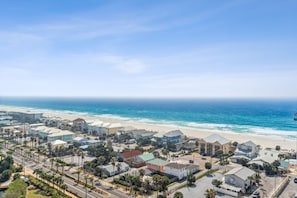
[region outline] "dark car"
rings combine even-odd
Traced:
[[[297,183],[297,177],[294,178],[294,183]]]
[[[255,198],[260,198],[260,194],[257,190],[256,192],[254,192],[252,197]]]

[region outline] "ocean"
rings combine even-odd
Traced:
[[[258,135],[266,135],[279,136],[292,139],[296,138],[297,128],[297,123],[294,119],[294,115],[297,110],[297,100],[272,100],[216,99],[122,99],[106,99],[58,98],[10,98],[0,97],[0,105],[5,105],[49,110],[62,111],[69,113],[76,113],[79,115],[99,115],[108,118],[113,118],[123,120],[131,120],[154,124],[173,125],[198,129],[229,131],[239,133],[246,133]]]

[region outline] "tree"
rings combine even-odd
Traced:
[[[196,181],[196,177],[192,174],[191,174],[187,176],[187,182],[188,186],[192,186]]]
[[[216,187],[220,187],[220,186],[222,183],[222,181],[215,179],[212,180],[212,185],[214,185]]]
[[[111,163],[113,167],[113,173],[115,171],[116,159],[117,158],[113,157],[111,159]]]
[[[121,165],[122,167],[121,163],[117,163],[116,165],[118,173],[119,172],[121,171]]]
[[[139,169],[139,174],[142,178],[145,174],[145,170],[143,169]]]
[[[233,143],[232,141],[232,145],[235,147],[237,147],[238,143],[239,142],[234,141]]]
[[[205,198],[215,198],[216,194],[216,191],[213,189],[208,189],[206,190],[204,196],[205,194]]]
[[[183,198],[184,196],[183,197],[183,193],[179,192],[176,192],[174,195],[174,198]]]
[[[78,177],[77,178],[77,183],[79,183],[80,175],[81,171],[79,170],[78,170],[74,173],[76,173]]]
[[[206,162],[205,164],[205,168],[208,170],[210,170],[212,168],[212,164],[210,162]]]
[[[151,188],[150,181],[147,179],[145,179],[142,185],[144,189],[145,194],[146,193],[150,192]]]

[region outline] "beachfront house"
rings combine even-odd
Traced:
[[[152,131],[148,131],[144,129],[131,129],[133,130],[129,130],[125,132],[130,135],[133,138],[137,140],[151,140],[152,137],[153,139],[153,137],[157,132]]]
[[[199,166],[190,164],[171,163],[170,163],[169,163],[164,166],[164,173],[175,176],[179,179],[177,180],[182,180],[182,179],[187,177],[189,175],[195,173],[199,171]]]
[[[13,117],[13,119],[18,121],[22,123],[31,123],[40,122],[42,118],[43,114],[44,113],[29,111],[23,111],[21,112],[8,112],[8,115]]]
[[[250,161],[248,164],[250,165],[253,164],[263,167],[263,165],[265,162],[270,164],[277,160],[279,160],[279,155],[283,152],[273,149],[269,148],[265,148],[265,149],[260,150],[258,156]]]
[[[258,151],[259,153],[259,148],[255,143],[251,141],[248,141],[241,144],[238,144],[233,156],[231,157],[230,158],[232,162],[238,163],[241,159],[245,159],[249,161],[254,158],[257,157]]]
[[[168,132],[163,135],[163,144],[176,144],[181,143],[184,139],[185,137],[183,133],[179,130],[173,130]]]
[[[52,142],[56,140],[61,140],[69,143],[73,141],[74,135],[74,133],[70,131],[66,130],[63,130],[55,128],[44,126],[37,126],[39,127],[30,128],[28,132],[29,135],[37,136],[42,139],[49,141],[47,142]]]
[[[4,112],[0,112],[0,126],[6,126],[11,125],[13,118],[13,117],[8,115],[8,113]]]
[[[103,136],[104,135],[112,135],[124,130],[123,126],[119,123],[105,123],[101,121],[95,121],[93,122],[87,122],[88,126],[88,134],[93,135]]]
[[[83,132],[87,132],[88,127],[87,123],[84,119],[80,118],[78,118],[72,121],[72,130],[75,131]]]
[[[213,134],[211,135],[206,137],[199,140],[198,143],[198,152],[201,154],[205,154],[211,156],[215,155],[217,151],[222,150],[224,154],[228,154],[231,150],[232,152],[232,147],[231,140],[225,138],[217,134]]]
[[[185,141],[185,135],[179,130],[173,130],[168,132],[163,135],[162,140],[163,145],[169,150],[174,151],[178,151],[182,148]]]
[[[223,183],[220,187],[228,189],[228,185],[235,187],[235,188],[230,187],[232,188],[229,189],[236,189],[243,194],[247,192],[247,190],[251,187],[253,183],[251,179],[256,173],[252,170],[246,167],[241,166],[243,167],[238,167],[231,170],[224,174]]]

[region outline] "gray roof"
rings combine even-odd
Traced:
[[[236,168],[235,168],[227,172],[225,175],[234,175],[244,180],[249,179],[247,178],[255,174],[255,171],[252,170],[246,167],[238,167]]]
[[[225,138],[217,134],[213,134],[205,138],[203,138],[205,142],[206,141],[208,143],[213,143],[218,142],[223,145],[224,144],[231,142],[231,140]]]
[[[176,169],[184,169],[182,168],[189,169],[198,169],[199,167],[200,166],[189,164],[184,164],[174,163],[171,163],[167,164],[164,166]]]
[[[107,164],[109,165],[102,166],[103,169],[109,172],[111,172],[117,170],[116,164],[114,167],[112,164]],[[130,166],[126,163],[124,162],[118,162],[115,164],[120,163],[121,165],[121,170],[124,170]]]
[[[179,130],[172,130],[174,131],[170,131],[163,135],[166,137],[170,137],[181,136],[185,135]]]
[[[252,146],[257,146],[254,142],[250,141],[246,141],[248,142],[242,143],[243,145]]]

